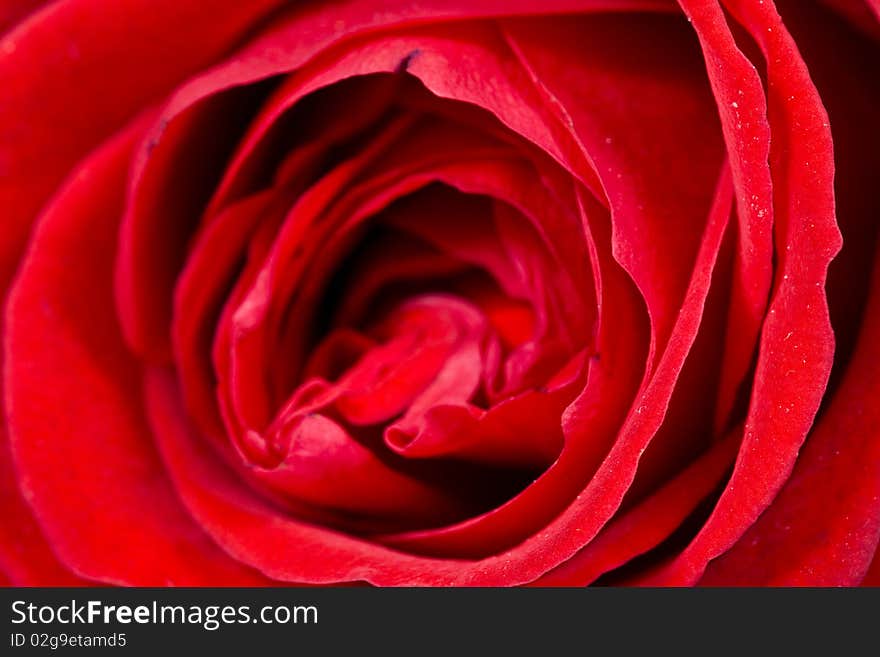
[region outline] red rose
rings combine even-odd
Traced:
[[[0,14],[0,183],[5,427],[0,459],[0,575],[13,584],[239,585],[362,582],[379,585],[654,584],[849,585],[880,582],[875,556],[880,532],[880,412],[876,162],[880,144],[880,2],[867,0],[812,3],[763,0],[521,0],[319,2],[136,0],[110,2],[10,2]]]

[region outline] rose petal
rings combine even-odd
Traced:
[[[13,585],[20,586],[73,586],[86,585],[88,581],[78,577],[59,561],[35,519],[19,488],[17,472],[12,462],[5,430],[0,433],[0,497],[3,501],[4,521],[0,527],[0,567]]]
[[[170,340],[171,308],[164,291],[173,289],[180,270],[166,265],[183,263],[189,241],[195,231],[203,208],[220,178],[227,160],[251,117],[264,99],[268,87],[255,85],[216,95],[202,103],[181,120],[166,125],[162,118],[148,136],[133,161],[130,188],[120,232],[115,280],[118,313],[128,342],[142,357],[157,363],[171,362],[172,354]],[[171,185],[182,178],[186,184]]]
[[[687,24],[678,17],[622,15],[504,22],[508,41],[542,93],[596,170],[612,212],[614,256],[633,278],[646,301],[652,324],[651,367],[659,357],[681,307],[711,201],[714,183],[724,155],[710,95],[705,83],[702,60],[693,42],[687,38]]]
[[[770,146],[770,129],[767,117],[767,105],[761,80],[753,65],[739,49],[717,4],[682,0],[681,5],[697,33],[705,58],[709,80],[717,103],[737,196],[737,210],[739,221],[737,257],[728,323],[723,370],[716,411],[716,428],[721,429],[730,419],[738,389],[752,362],[760,328],[766,309],[773,271],[772,252],[772,230],[774,218],[773,189],[768,161]]]
[[[211,368],[210,348],[214,330],[211,320],[216,320],[223,303],[223,296],[253,232],[273,202],[272,194],[264,191],[226,208],[199,237],[188,262],[177,283],[173,337],[176,365],[189,408],[203,430],[210,436],[223,435],[223,429],[216,402],[216,378]]]
[[[873,276],[871,300],[852,362],[826,411],[819,419],[797,461],[793,473],[774,502],[730,550],[710,564],[699,583],[708,585],[791,586],[855,586],[863,579],[880,540],[880,408],[875,402],[880,393],[876,364],[880,358],[880,264],[878,260]]]
[[[67,0],[51,3],[4,37],[0,43],[0,84],[4,97],[0,110],[0,207],[4,207],[4,234],[0,244],[0,288],[6,289],[35,214],[79,159],[170,87],[216,58],[269,11],[282,3],[278,0],[260,0],[243,4],[235,0],[223,0],[211,6],[209,21],[204,3],[194,0],[133,0],[100,6],[79,0]],[[189,29],[199,23],[199,30]]]
[[[300,272],[312,254],[303,246],[310,243],[319,244],[315,239],[309,240],[311,226],[318,224],[328,204],[332,203],[339,191],[356,180],[361,171],[384,153],[406,130],[410,122],[406,118],[395,121],[354,158],[335,168],[299,198],[286,217],[277,237],[263,262],[257,262],[252,277],[243,278],[248,287],[242,297],[229,304],[228,347],[224,347],[224,335],[219,335],[214,351],[218,366],[221,391],[228,399],[221,398],[221,403],[228,403],[227,416],[235,421],[228,429],[234,435],[242,431],[238,427],[260,431],[268,424],[279,400],[267,387],[269,383],[265,374],[267,358],[275,342],[275,331],[280,322],[279,309],[289,306],[290,290],[298,279],[292,272]],[[327,234],[327,225],[322,225],[317,229],[320,235]],[[308,337],[297,332],[296,337],[301,341]],[[295,365],[284,363],[296,372]]]
[[[829,113],[835,149],[837,217],[844,235],[844,247],[829,269],[828,294],[836,341],[835,368],[829,388],[831,403],[817,421],[788,483],[772,506],[730,551],[710,564],[700,583],[832,584],[853,583],[864,563],[857,553],[864,553],[873,517],[870,506],[871,482],[863,478],[879,457],[870,455],[871,446],[863,441],[875,433],[867,424],[874,406],[862,403],[872,385],[863,370],[871,363],[869,336],[876,321],[876,310],[863,316],[865,300],[872,288],[872,261],[876,259],[879,201],[874,191],[869,165],[880,146],[880,131],[873,127],[874,110],[880,100],[877,89],[867,82],[880,75],[878,65],[870,66],[872,44],[823,11],[799,3],[780,4],[787,27],[792,30]],[[845,66],[851,75],[840,76],[840,67]],[[851,521],[862,523],[862,527],[847,527]],[[842,375],[842,385],[833,382]],[[825,535],[815,535],[820,528]]]
[[[150,434],[141,409],[139,367],[125,349],[114,315],[110,277],[128,160],[135,142],[145,131],[142,120],[116,137],[81,165],[43,215],[10,297],[6,318],[5,377],[10,438],[22,488],[53,547],[68,567],[83,575],[104,582],[124,584],[259,584],[267,581],[231,559],[211,542],[182,510],[152,447]]]
[[[497,556],[469,562],[408,557],[400,553],[291,520],[270,519],[268,508],[252,499],[229,475],[222,472],[220,464],[207,453],[194,451],[197,447],[175,403],[173,386],[168,381],[151,377],[148,386],[155,426],[168,464],[184,500],[206,529],[231,551],[242,559],[279,578],[324,582],[357,579],[383,584],[404,582],[414,584],[471,583],[515,583],[529,581],[547,570],[548,566],[572,554],[604,523],[603,515],[595,510],[601,504],[616,508],[626,483],[615,486],[606,476],[595,483],[543,532],[528,539],[518,546]],[[714,222],[716,239],[720,240],[727,213],[718,213]],[[708,241],[705,250],[709,268],[718,248]],[[286,545],[285,559],[279,559],[272,545]],[[701,270],[698,284],[708,287],[705,272]],[[618,468],[603,469],[608,475],[617,474]],[[319,564],[313,560],[317,551],[323,556]],[[540,486],[533,485],[525,492],[540,491]],[[584,529],[584,536],[574,531],[575,527]],[[488,536],[493,536],[497,527],[490,527]],[[701,295],[695,294],[688,298],[699,299]],[[685,315],[689,323],[696,318]],[[698,318],[699,306],[694,309]]]
[[[535,586],[583,586],[591,583],[600,575],[623,565],[635,557],[646,552],[668,537],[712,490],[731,465],[735,457],[741,435],[741,426],[737,431],[718,442],[685,469],[640,503],[617,516],[582,550],[569,560],[534,582]]]
[[[710,560],[730,548],[773,500],[790,473],[796,457],[816,414],[831,368],[834,341],[829,322],[824,287],[828,264],[840,248],[840,236],[834,217],[832,143],[826,114],[801,58],[770,1],[752,7],[731,1],[726,4],[765,50],[768,68],[771,133],[771,169],[775,182],[776,241],[779,270],[769,313],[762,330],[761,347],[742,448],[729,484],[707,522],[692,543],[677,558],[644,581],[656,584],[696,582]]]
[[[563,476],[564,469],[556,468],[557,476],[539,480],[516,498],[516,504],[501,508],[516,509],[515,522],[511,525],[511,513],[494,512],[476,522],[469,522],[455,527],[455,531],[447,530],[402,536],[393,540],[393,544],[399,547],[417,548],[441,554],[465,554],[476,545],[483,546],[496,544],[512,531],[522,532],[525,525],[532,531],[538,529],[534,525],[536,518],[545,518],[548,511],[547,498],[556,499],[567,496],[559,489],[574,486],[571,495],[575,494],[583,478],[572,471],[583,470],[585,464],[596,460],[595,456],[588,458],[576,458],[574,450],[569,453],[567,470],[571,476]],[[558,529],[552,525],[564,525],[575,521],[581,529],[588,518],[595,523],[593,531],[597,531],[605,521],[602,514],[595,512],[597,497],[605,498],[609,515],[619,503],[619,497],[615,503],[615,495],[622,495],[627,482],[619,477],[621,471],[617,468],[609,467],[604,470],[605,476],[601,484],[591,483],[587,490],[591,495],[585,500],[580,498],[554,523],[538,537],[526,541],[521,547],[502,553],[509,561],[515,555],[520,555],[553,536],[561,550],[570,549],[572,545],[584,544],[591,535],[585,530],[584,536],[572,533],[569,541],[560,541]],[[678,332],[676,336],[676,349],[686,352],[697,326],[703,296],[708,288],[708,275],[713,263],[729,212],[724,210],[724,205],[720,204],[711,223],[712,229],[707,235],[701,259],[702,266],[699,275],[695,275],[695,285],[700,285],[702,292],[688,296],[695,304],[681,321],[688,321],[681,327],[688,327],[682,333],[682,341],[678,342]],[[615,417],[606,415],[613,406],[598,400],[594,412],[600,412],[606,422]],[[382,581],[394,575],[381,569],[379,576],[375,572],[367,578],[371,581]],[[614,326],[614,332],[608,335],[621,336],[620,326],[626,326],[632,322],[616,323],[609,316],[609,327]],[[248,549],[248,557],[266,565],[266,555]],[[203,485],[215,485],[204,482],[191,491],[190,495],[204,495]],[[601,425],[599,419],[594,416],[592,424],[580,423],[597,431]],[[650,440],[650,425],[642,427],[643,440]],[[619,304],[626,297],[625,293],[610,296]],[[580,420],[587,420],[588,412],[581,404]],[[670,387],[657,384],[656,389],[667,395]],[[632,341],[625,340],[624,344],[631,359]],[[621,390],[610,399],[628,399]],[[603,363],[614,364],[613,351]],[[675,376],[665,365],[661,370],[666,372],[665,377]],[[295,572],[300,565],[292,563],[285,567]],[[202,507],[201,513],[219,513],[219,508],[215,511]],[[225,517],[226,512],[215,517],[212,523],[223,522],[218,518]],[[632,461],[632,468],[635,469],[635,460],[641,450],[636,448],[635,457]],[[615,477],[618,484],[612,485],[607,476]],[[549,490],[541,481],[554,482]],[[462,568],[462,577],[469,578],[467,569]],[[545,544],[544,549],[544,560],[550,553]],[[617,372],[616,385],[621,386],[621,378]],[[724,191],[719,191],[719,199],[725,199]],[[729,181],[727,186],[719,185],[720,190],[729,189]],[[632,417],[637,418],[641,413],[639,408]],[[492,557],[482,562],[493,562],[497,557]],[[634,439],[629,444],[634,446],[640,444]],[[219,532],[219,526],[214,526],[214,532]],[[583,456],[583,445],[578,452]],[[311,572],[309,577],[319,576]],[[383,541],[392,541],[387,536]],[[604,448],[600,441],[597,446]],[[524,564],[520,563],[520,567],[525,568]]]
[[[530,555],[509,555],[473,562],[458,559],[446,560],[413,556],[344,534],[282,515],[254,495],[235,474],[227,470],[193,433],[180,404],[173,378],[155,369],[147,378],[146,393],[160,447],[169,469],[188,508],[211,534],[216,535],[231,553],[245,562],[259,564],[260,569],[280,579],[295,580],[304,575],[308,581],[325,583],[358,580],[387,585],[510,584],[546,569],[542,547],[550,544],[544,538],[529,550]],[[511,570],[511,558],[517,562],[516,570]]]
[[[347,513],[409,519],[425,523],[440,522],[460,512],[451,496],[438,489],[396,470],[383,462],[367,447],[360,444],[339,424],[319,413],[308,413],[297,417],[284,428],[288,445],[284,460],[272,469],[254,469],[254,476],[286,495],[292,495],[301,501]]]
[[[873,164],[880,149],[880,128],[876,121],[876,109],[880,104],[880,86],[872,83],[880,77],[880,58],[874,56],[876,44],[856,33],[840,20],[822,9],[799,3],[780,5],[786,27],[791,30],[829,114],[834,147],[836,216],[844,239],[843,247],[829,268],[827,286],[829,308],[836,341],[834,364],[828,390],[833,390],[850,360],[858,335],[870,285],[880,223],[875,218],[880,215],[880,195],[876,194],[876,177],[873,173]]]
[[[435,0],[415,6],[407,2],[388,3],[385,11],[378,13],[370,2],[353,0],[314,10],[297,8],[273,24],[272,28],[226,62],[182,87],[170,102],[136,159],[135,179],[147,178],[161,182],[164,189],[154,189],[142,198],[175,198],[181,191],[169,192],[166,179],[150,171],[148,154],[161,163],[167,156],[161,135],[179,119],[190,121],[185,115],[204,100],[231,89],[298,69],[321,51],[346,38],[383,27],[417,24],[421,18],[471,18],[481,16],[579,11],[628,10],[670,11],[674,7],[666,0],[590,0],[561,0],[517,3],[515,7],[499,0],[478,0],[463,8]],[[497,114],[504,122],[564,162],[575,162],[574,172],[596,190],[595,176],[557,123],[552,120],[520,70],[497,56],[505,50],[495,31],[475,24],[441,29],[453,33],[451,38],[438,38],[439,27],[404,49],[383,43],[385,68],[380,70],[369,58],[347,59],[348,75],[384,70],[395,71],[404,60],[436,94],[475,103]],[[168,354],[167,323],[170,313],[174,273],[180,269],[188,235],[177,229],[181,214],[149,207],[134,210],[124,230],[137,242],[150,233],[177,237],[160,247],[178,257],[150,260],[151,249],[128,245],[118,274],[117,295],[125,310],[122,316],[125,333],[136,348],[157,358]],[[485,73],[479,82],[443,61],[448,56],[452,62],[466,60],[468,71],[476,67]],[[431,41],[437,53],[432,57],[409,57]],[[470,39],[497,47],[471,48]],[[181,147],[175,138],[166,142],[170,150]],[[192,217],[183,214],[184,223]]]

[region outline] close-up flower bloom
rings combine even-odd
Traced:
[[[0,264],[3,418],[0,428],[0,582],[9,585],[245,586],[355,584],[386,586],[880,586],[880,294],[878,156],[880,149],[880,0],[212,0],[0,0]]]

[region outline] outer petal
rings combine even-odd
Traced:
[[[880,123],[876,120],[880,97],[880,59],[877,42],[857,33],[846,23],[818,5],[811,7],[803,3],[787,1],[780,8],[786,27],[791,30],[828,111],[834,145],[835,173],[835,210],[845,244],[829,268],[827,288],[831,319],[836,341],[835,358],[829,389],[833,390],[851,359],[867,302],[880,229],[880,196],[876,192],[876,157],[880,149]]]
[[[821,586],[857,585],[866,574],[880,539],[880,404],[880,383],[876,371],[880,356],[880,264],[878,260],[873,279],[871,302],[854,357],[842,383],[799,458],[792,477],[772,505],[730,551],[710,564],[701,584],[744,585]]]
[[[741,432],[740,428],[717,443],[657,491],[635,506],[617,516],[578,554],[534,583],[540,586],[558,585],[565,586],[578,586],[590,584],[600,575],[624,565],[633,558],[650,550],[669,537],[698,505],[714,489],[734,458]]]
[[[824,287],[828,264],[840,248],[840,236],[834,217],[832,145],[827,116],[798,52],[769,0],[760,5],[727,2],[765,51],[769,76],[771,129],[774,139],[771,152],[771,167],[776,187],[777,243],[779,247],[779,276],[761,338],[761,348],[742,449],[730,482],[700,533],[681,555],[644,581],[654,584],[683,584],[696,582],[710,560],[730,548],[769,505],[791,473],[798,452],[815,417],[832,366],[834,340],[830,325]]]
[[[710,563],[701,584],[855,584],[870,557],[872,535],[880,510],[877,488],[880,477],[880,448],[876,404],[865,401],[877,397],[870,371],[877,361],[875,339],[878,323],[877,273],[870,270],[877,267],[877,236],[880,201],[874,191],[876,183],[872,165],[880,146],[880,129],[874,120],[880,97],[880,58],[871,56],[877,45],[821,9],[796,2],[780,3],[786,25],[793,32],[829,112],[835,150],[837,215],[844,237],[844,247],[829,269],[828,295],[837,346],[830,403],[818,420],[789,481],[779,497],[729,553]],[[865,298],[872,306],[865,311]]]
[[[80,0],[60,0],[47,6],[0,40],[0,86],[3,90],[3,101],[0,105],[0,205],[4,213],[4,234],[0,244],[0,289],[6,288],[34,216],[77,161],[163,91],[228,50],[255,23],[282,0],[256,0],[246,3],[230,0],[211,3],[210,20],[204,20],[207,6],[197,0],[120,0],[104,4]],[[199,30],[190,29],[195,22]]]
[[[230,559],[207,538],[182,510],[155,454],[140,405],[140,371],[124,347],[114,315],[110,285],[114,245],[122,202],[126,165],[136,138],[144,132],[142,121],[122,133],[84,163],[44,213],[7,307],[6,361],[5,378],[9,428],[22,490],[63,561],[77,572],[105,582],[132,584],[259,584],[266,581]]]
[[[187,25],[205,8],[201,3],[123,1],[100,6],[75,0],[48,3],[35,0],[13,0],[0,7],[0,33],[32,11],[39,10],[1,39],[0,44],[0,85],[3,89],[3,101],[0,105],[0,205],[3,209],[4,227],[0,247],[0,287],[4,296],[21,254],[35,214],[76,161],[94,145],[139,110],[149,99],[225,50],[275,2],[229,3],[222,20],[213,20],[198,32],[198,40],[189,29],[172,34],[168,24]],[[4,430],[1,476],[5,517],[0,560],[14,582],[24,584],[61,584],[82,582],[59,564],[17,491],[16,475],[9,460]],[[178,18],[169,22],[165,6],[173,7]],[[88,111],[70,111],[75,107],[88,107]]]
[[[12,584],[22,586],[76,586],[87,582],[71,572],[59,561],[36,522],[19,489],[16,471],[9,452],[8,437],[4,428],[0,440],[0,498],[3,502],[3,521],[0,525],[0,567]]]
[[[716,99],[736,189],[739,222],[737,259],[724,355],[724,371],[719,392],[716,425],[720,428],[728,421],[737,391],[753,359],[761,323],[765,313],[772,276],[773,191],[768,160],[770,145],[770,128],[767,118],[767,105],[760,77],[752,64],[738,48],[718,4],[682,0],[681,4],[690,19],[699,38],[705,56],[707,73]]]

